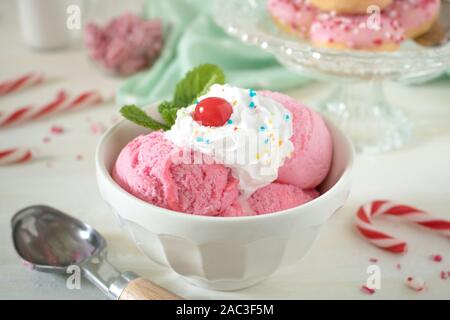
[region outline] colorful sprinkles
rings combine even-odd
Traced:
[[[270,114],[264,110],[256,107],[259,102],[257,96],[258,94],[256,90],[252,89],[248,89],[246,93],[250,99],[245,99],[248,107],[253,112],[249,114],[257,118],[261,116],[260,114],[264,112],[264,117],[260,123],[256,127],[261,136],[257,138],[262,138],[258,143],[263,143],[263,151],[259,150],[259,152],[254,155],[257,161],[267,165],[273,163],[271,156],[274,152],[278,152],[273,149],[279,149],[284,148],[284,142],[276,133],[279,128],[274,126],[274,119],[285,121],[291,120],[291,115],[288,113],[276,113],[269,109]],[[193,138],[196,143],[205,144],[210,144],[213,142],[210,139],[208,130],[195,129]],[[240,119],[233,119],[229,118],[225,123],[233,132],[237,132],[241,130],[238,125]],[[237,96],[235,94],[227,99],[231,101],[232,108],[237,107],[239,103]],[[293,153],[290,153],[286,156],[291,157]],[[200,102],[198,99],[194,102],[197,104]],[[221,91],[225,91],[223,87]]]
[[[280,148],[283,144],[283,141],[284,140],[280,139],[278,141],[278,145]]]
[[[256,95],[256,91],[252,89],[249,89],[249,94],[250,98],[252,98],[253,99]],[[249,103],[249,107],[252,109],[256,108],[256,105],[254,101],[253,100]]]

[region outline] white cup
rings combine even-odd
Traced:
[[[66,0],[17,0],[18,10],[22,35],[24,42],[30,47],[38,49],[55,49],[62,48],[68,45],[69,41],[69,31],[66,25],[68,15],[66,11],[70,3]]]

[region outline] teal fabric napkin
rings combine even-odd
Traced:
[[[128,104],[135,104],[143,106],[153,102],[171,97],[176,84],[184,75],[189,70],[201,63],[214,63],[223,68],[227,76],[227,82],[237,86],[257,89],[262,88],[276,90],[287,90],[301,86],[311,80],[306,77],[283,68],[273,56],[256,47],[244,44],[238,40],[229,36],[212,21],[212,9],[214,1],[196,0],[146,0],[145,16],[149,18],[159,17],[166,23],[166,32],[165,45],[160,57],[152,67],[126,80],[119,89],[117,95],[117,101],[119,105]],[[424,79],[415,81],[411,84],[419,84],[431,80],[432,76]],[[450,70],[446,73],[450,76]]]
[[[147,0],[146,11],[146,17],[159,17],[167,23],[165,45],[160,57],[151,69],[142,72],[126,80],[119,90],[117,96],[118,105],[129,104],[146,105],[155,101],[171,97],[176,84],[184,75],[189,70],[201,63],[211,63],[219,65],[225,71],[228,83],[238,86],[257,89],[262,88],[277,90],[286,90],[300,86],[310,81],[305,77],[287,70],[279,64],[273,56],[253,46],[247,45],[229,36],[218,26],[213,21],[211,15],[213,1],[195,0]]]

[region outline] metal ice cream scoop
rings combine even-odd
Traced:
[[[445,44],[449,41],[450,35],[450,0],[441,0],[441,6],[438,18],[433,25],[429,31],[422,35],[414,39],[414,41],[423,46],[428,47],[437,47]]]
[[[75,265],[82,269],[82,274],[111,299],[128,300],[172,300],[181,298],[151,282],[142,278],[130,271],[122,273],[113,266],[106,260],[107,246],[105,239],[92,227],[56,209],[46,206],[38,205],[25,208],[16,213],[11,221],[13,242],[17,252],[24,261],[38,271],[66,273],[68,267]]]

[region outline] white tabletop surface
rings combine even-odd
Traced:
[[[310,253],[294,267],[282,270],[260,284],[238,292],[216,292],[200,289],[187,284],[177,275],[147,259],[118,227],[110,210],[100,197],[96,184],[94,165],[94,151],[100,135],[91,132],[92,124],[111,125],[119,110],[113,103],[29,123],[19,127],[0,129],[0,149],[24,145],[32,147],[36,152],[35,160],[21,165],[0,167],[0,299],[106,299],[97,289],[84,281],[81,290],[67,290],[65,283],[65,277],[28,270],[22,266],[14,251],[11,240],[10,219],[17,210],[32,204],[48,204],[79,218],[97,228],[106,237],[109,247],[109,260],[121,270],[133,270],[186,298],[199,299],[288,299],[337,298],[376,299],[389,298],[412,299],[450,299],[450,280],[441,280],[439,274],[441,270],[450,271],[450,240],[398,223],[379,223],[410,242],[410,251],[405,255],[399,256],[384,252],[366,243],[356,232],[353,221],[355,211],[362,203],[379,198],[386,198],[413,205],[450,219],[450,79],[412,87],[390,84],[386,91],[392,102],[401,105],[416,125],[414,136],[408,146],[400,150],[380,155],[357,155],[353,189],[345,207],[327,223]],[[39,87],[0,98],[1,110],[10,110],[29,103],[45,102],[51,99],[56,91],[63,88],[75,93],[87,89],[97,88],[107,93],[116,90],[121,80],[103,75],[89,64],[83,51],[75,49],[47,53],[31,51],[21,43],[13,1],[2,1],[0,8],[0,38],[2,42],[0,53],[0,80],[34,70],[44,72],[55,79]],[[373,295],[364,294],[359,289],[367,280],[366,268],[371,264],[369,258],[377,258],[381,271],[381,288]],[[313,103],[324,97],[329,86],[318,82],[289,93],[307,103]],[[405,278],[410,275],[426,280],[427,289],[419,294],[405,286]],[[53,125],[63,126],[66,131],[60,135],[52,135],[49,128]],[[442,263],[432,262],[429,256],[434,253],[443,255]],[[42,141],[45,137],[51,138],[47,144]],[[402,270],[395,268],[400,262]]]

